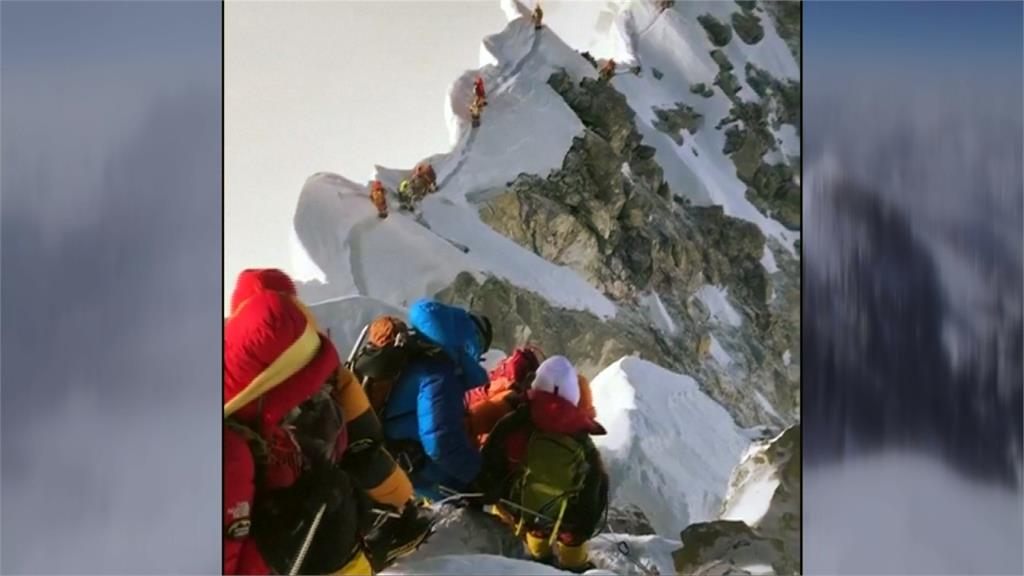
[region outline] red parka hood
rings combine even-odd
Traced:
[[[532,423],[540,430],[551,433],[571,435],[583,432],[592,435],[606,435],[605,429],[589,415],[586,411],[557,395],[539,390],[531,389],[528,394]]]
[[[267,429],[274,426],[291,410],[313,395],[340,365],[338,354],[329,339],[319,333],[314,319],[295,296],[294,285],[289,277],[280,270],[246,270],[241,274],[232,298],[232,315],[226,320],[224,328],[224,388],[225,416],[233,414],[242,420]]]

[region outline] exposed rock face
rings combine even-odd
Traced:
[[[752,45],[756,44],[762,40],[764,36],[764,31],[760,23],[760,19],[751,11],[744,10],[740,12],[734,12],[731,16],[732,25],[737,35],[745,44]]]
[[[754,565],[770,566],[775,574],[790,574],[799,572],[801,537],[800,515],[801,479],[801,450],[800,429],[798,425],[789,428],[775,438],[752,445],[732,475],[720,519],[687,527],[681,534],[683,547],[674,554],[676,569],[682,574],[698,574],[706,576],[722,574],[748,574]]]
[[[786,558],[781,549],[781,541],[762,536],[741,521],[716,520],[711,522],[694,524],[686,528],[681,535],[683,547],[673,554],[677,573],[695,576],[751,575],[757,567],[770,566],[773,574],[794,574],[799,572],[799,559],[794,563]],[[763,568],[755,573],[764,573]]]
[[[620,316],[607,324],[592,316],[550,308],[542,300],[493,278],[478,286],[472,278],[460,279],[442,296],[480,308],[509,329],[507,345],[522,344],[528,332],[531,339],[594,367],[593,373],[623,355],[633,354],[698,378],[709,394],[727,406],[742,425],[793,423],[798,416],[799,373],[785,369],[784,351],[798,352],[799,282],[792,282],[784,275],[799,274],[798,263],[776,244],[774,251],[782,273],[770,279],[761,262],[765,249],[765,238],[755,224],[725,215],[720,206],[696,207],[672,197],[651,147],[644,145],[625,97],[610,85],[584,78],[578,85],[565,73],[555,73],[548,81],[584,122],[587,130],[574,141],[560,168],[545,177],[522,173],[504,190],[494,191],[480,208],[481,218],[496,230],[549,261],[572,268],[620,305]],[[724,286],[744,318],[742,327],[713,326],[708,313],[691,297],[704,283]],[[656,294],[677,328],[670,333],[656,330],[641,303],[649,294]],[[746,375],[725,375],[710,358],[712,333]],[[588,334],[580,337],[552,322],[567,322]],[[530,314],[510,313],[523,308],[523,302],[530,302]]]
[[[639,536],[644,535],[652,535],[656,533],[649,520],[642,510],[632,505],[628,505],[622,508],[610,507],[608,514],[608,524],[612,531],[616,533],[622,533],[635,535]]]
[[[657,119],[654,123],[655,128],[669,135],[678,145],[682,145],[684,140],[681,131],[685,130],[694,135],[703,124],[703,116],[695,112],[693,108],[679,101],[674,108],[665,109],[653,108]]]
[[[770,127],[779,128],[783,123],[793,125],[797,131],[800,126],[800,83],[791,81],[782,82],[760,69],[748,63],[744,71],[747,83],[762,98],[760,102],[743,101],[738,95],[740,85],[733,72],[733,65],[721,51],[716,50],[711,54],[720,69],[715,82],[733,102],[729,115],[718,123],[716,128],[728,127],[723,152],[731,158],[736,167],[737,177],[748,186],[747,197],[762,213],[777,220],[789,229],[798,230],[801,225],[801,189],[796,180],[798,159],[783,157]],[[767,153],[775,156],[775,160],[766,160]]]
[[[733,472],[723,505],[721,517],[727,520],[740,520],[764,536],[781,540],[786,554],[792,558],[800,558],[801,536],[801,452],[800,425],[795,425],[787,429],[781,434],[769,440],[753,444],[747,451],[740,463]]]
[[[786,43],[798,63],[801,59],[801,44],[802,2],[798,0],[765,0],[763,3],[767,12],[774,22],[778,34]]]
[[[459,305],[488,316],[494,328],[493,347],[510,350],[529,341],[537,344],[549,355],[560,354],[572,359],[581,373],[592,378],[602,369],[625,355],[635,355],[665,366],[680,366],[680,358],[656,332],[637,318],[631,320],[627,313],[606,322],[587,312],[555,308],[539,295],[516,287],[502,280],[490,277],[480,284],[469,272],[459,275],[451,286],[436,295],[440,300]]]

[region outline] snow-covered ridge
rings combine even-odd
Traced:
[[[622,17],[628,22],[622,27],[628,35],[629,55],[619,57],[642,65],[646,71],[656,68],[664,75],[659,80],[648,72],[640,76],[620,75],[613,80],[615,87],[624,94],[637,115],[638,128],[646,143],[657,148],[656,158],[665,171],[665,178],[673,190],[684,194],[697,204],[722,204],[726,214],[755,223],[769,237],[776,238],[792,254],[797,254],[792,242],[799,238],[799,233],[788,230],[777,221],[765,216],[745,198],[747,186],[736,177],[736,167],[722,151],[725,145],[725,133],[712,127],[717,120],[727,116],[733,103],[717,88],[709,99],[690,94],[690,86],[697,83],[713,84],[719,68],[709,54],[714,48],[697,18],[707,12],[726,23],[731,13],[740,9],[734,2],[679,2],[671,9],[659,13],[653,3],[638,2],[631,5]],[[743,72],[748,61],[779,79],[799,79],[799,67],[783,40],[778,35],[770,18],[761,14],[764,37],[757,45],[749,46],[735,37],[722,50],[733,65],[740,88],[739,97],[744,100],[758,100],[757,96],[747,83]],[[654,108],[670,109],[681,99],[710,121],[681,146],[655,127]],[[799,141],[792,129],[784,126],[774,135],[783,142],[784,155],[799,155]]]
[[[598,419],[609,432],[606,436],[595,437],[612,479],[612,504],[618,506],[633,504],[645,513],[659,534],[673,538],[688,524],[716,517],[732,470],[749,441],[724,408],[702,392],[694,379],[633,357],[627,357],[606,368],[591,382]]]
[[[318,280],[330,286],[316,290],[317,299],[355,294],[369,295],[397,306],[405,306],[415,298],[436,293],[463,271],[494,274],[524,288],[538,292],[554,304],[569,309],[588,310],[602,318],[614,315],[617,307],[571,269],[552,264],[494,231],[479,219],[476,208],[467,201],[466,194],[502,186],[521,172],[544,174],[559,166],[573,138],[584,130],[578,118],[545,81],[557,68],[567,68],[578,77],[595,75],[592,66],[547,29],[536,34],[527,19],[511,22],[502,32],[485,38],[484,45],[493,63],[464,74],[453,84],[446,107],[456,144],[452,151],[431,157],[441,187],[438,193],[424,200],[419,217],[393,210],[387,220],[379,220],[367,197],[367,187],[335,174],[322,173],[312,176],[303,188],[294,221],[304,275],[299,280]],[[473,79],[479,72],[489,85],[485,127],[469,131],[466,109]],[[376,177],[394,191],[407,171],[377,166]]]

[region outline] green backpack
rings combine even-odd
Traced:
[[[519,534],[528,518],[532,519],[531,525],[551,526],[551,544],[556,539],[567,507],[582,491],[589,469],[584,444],[568,435],[553,434],[535,430],[531,434],[526,447],[524,463],[520,474],[512,484],[511,499],[521,506],[521,518],[516,530]]]

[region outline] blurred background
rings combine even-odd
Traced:
[[[1022,164],[1022,4],[1018,2],[809,2],[804,4],[804,248],[803,301],[804,541],[804,569],[811,574],[1021,574],[1022,560],[1022,295]]]
[[[0,318],[0,455],[0,574],[214,573],[220,564],[220,421],[221,127],[221,5],[214,2],[15,2],[0,1],[0,120],[2,135]]]

